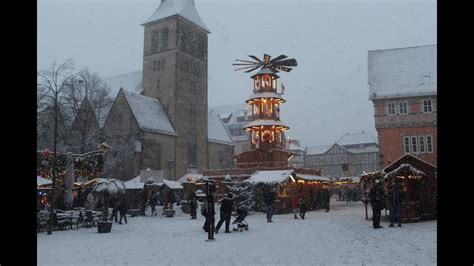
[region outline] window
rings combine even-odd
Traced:
[[[159,50],[163,50],[167,48],[168,46],[168,39],[169,31],[168,27],[163,27],[165,28],[162,28],[160,33],[161,37],[160,41],[161,43],[161,49]]]
[[[432,112],[432,101],[429,99],[425,100],[423,100],[423,112],[427,113],[428,112]]]
[[[411,143],[412,153],[416,153],[414,154],[418,153],[417,141],[417,137],[416,136],[412,136],[411,139]]]
[[[428,153],[432,153],[433,151],[433,149],[432,136],[426,136],[426,147],[427,147],[426,149]]]
[[[196,165],[196,146],[195,137],[192,135],[188,135],[187,138],[187,158],[188,164],[195,165]]]
[[[342,164],[342,171],[348,171],[348,164]]]
[[[404,153],[406,154],[410,153],[410,137],[404,137]]]
[[[403,101],[398,103],[399,109],[399,114],[407,114],[408,112],[408,105],[406,101]]]
[[[395,115],[396,113],[396,108],[395,103],[391,102],[387,104],[387,111],[388,115]]]
[[[151,42],[151,53],[155,53],[159,51],[159,35],[160,31],[158,30],[154,30],[152,31]]]
[[[425,153],[425,136],[420,136],[418,137],[419,141],[419,149],[420,153]]]
[[[155,59],[153,62],[153,71],[156,71],[157,69],[157,63]]]

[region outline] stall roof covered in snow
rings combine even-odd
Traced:
[[[198,13],[196,9],[194,0],[162,0],[161,4],[153,14],[153,15],[143,22],[142,25],[145,25],[152,22],[175,15],[179,15],[184,18],[188,20],[194,24],[200,27],[209,33],[210,32],[202,20]]]
[[[177,180],[177,182],[181,184],[186,182],[193,183],[194,183],[202,179],[203,177],[203,175],[201,174],[197,174],[187,173]]]
[[[149,97],[141,95],[121,89],[127,100],[140,128],[146,131],[155,131],[164,134],[176,136],[177,134],[171,124],[168,117],[159,100]]]
[[[305,174],[298,174],[297,172],[296,176],[299,178],[310,181],[322,181],[329,182],[332,180],[328,177],[320,176]]]
[[[290,169],[288,170],[279,170],[261,171],[257,171],[253,174],[250,177],[247,181],[251,183],[280,183],[286,181],[290,176],[290,175],[294,173],[294,170]]]
[[[140,179],[141,178],[139,174],[138,176],[128,181],[124,182],[126,189],[143,189],[145,183],[141,182]]]
[[[297,151],[296,150],[304,151],[304,149],[303,149],[292,142],[290,142],[290,144],[287,150]]]
[[[306,147],[306,154],[309,155],[314,155],[323,154],[327,152],[332,146],[333,145],[317,145],[319,146],[314,146]]]
[[[171,189],[183,189],[183,186],[179,183],[178,182],[164,179],[163,182],[163,184],[167,186]]]
[[[41,177],[42,176],[37,176],[37,186],[52,184],[52,181],[48,179]]]
[[[358,133],[347,133],[340,137],[336,142],[337,143],[342,146],[348,145],[367,144],[373,143],[377,143],[377,139],[370,133],[364,132],[365,131]]]
[[[421,46],[403,48],[368,51],[368,71],[369,99],[391,98],[412,96],[437,95],[437,44]]]
[[[210,113],[208,113],[208,141],[211,142],[222,144],[230,145],[234,145],[233,141],[230,134],[224,125],[221,119],[218,115]]]

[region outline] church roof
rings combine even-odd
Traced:
[[[373,143],[377,143],[377,139],[371,134],[363,131],[364,132],[356,133],[347,133],[342,136],[338,139],[336,143],[337,143],[342,146],[348,145],[365,144]]]
[[[394,98],[412,96],[437,95],[437,44],[431,45],[393,49],[368,51],[368,69],[369,99]]]
[[[317,145],[319,146],[314,146],[306,147],[306,154],[309,155],[314,155],[323,154],[327,152],[332,146],[333,145]]]
[[[156,99],[141,95],[122,89],[120,91],[123,93],[136,119],[139,126],[142,130],[159,132],[159,133],[177,136],[177,134],[170,122],[170,121],[166,113],[158,99]]]
[[[153,15],[143,22],[142,25],[145,25],[152,22],[175,15],[179,15],[184,18],[203,29],[209,33],[210,33],[209,29],[207,28],[196,9],[194,0],[162,0],[160,5],[153,14]]]
[[[234,144],[230,135],[230,134],[224,125],[221,119],[218,115],[210,113],[208,113],[208,141],[211,142],[230,145],[234,145]]]

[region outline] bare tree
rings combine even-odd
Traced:
[[[55,207],[55,197],[57,170],[56,166],[57,160],[58,125],[59,115],[59,105],[58,101],[60,96],[69,85],[72,78],[74,77],[75,73],[73,74],[74,64],[71,58],[58,66],[55,62],[49,69],[38,72],[38,84],[37,84],[40,101],[48,102],[53,101],[54,124],[53,145],[53,162],[52,166],[53,172],[52,195],[48,231],[48,235],[52,234],[53,211]]]
[[[86,67],[77,74],[77,77],[66,90],[64,95],[62,101],[74,118],[69,135],[68,144],[71,150],[82,153],[96,149],[97,145],[100,140],[100,129],[101,123],[105,118],[112,103],[110,95],[110,90],[97,73],[91,73]]]

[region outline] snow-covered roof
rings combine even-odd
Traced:
[[[194,183],[202,179],[203,175],[201,174],[197,174],[187,173],[177,180],[178,183],[182,184],[186,182],[193,183]]]
[[[246,102],[253,99],[265,98],[269,98],[280,99],[284,101],[284,99],[280,96],[282,95],[272,92],[265,92],[261,93],[257,93],[253,94],[247,98]]]
[[[245,109],[248,108],[249,110],[249,105],[245,104],[241,104],[223,105],[219,106],[209,107],[209,112],[215,114],[219,115],[222,119],[229,117],[229,114],[233,114],[230,117],[229,121],[226,122],[225,125],[230,125],[238,123],[242,123],[241,122],[237,122],[237,117],[239,117],[240,113],[244,113]],[[251,115],[251,112],[249,112],[249,115]]]
[[[245,128],[249,127],[258,126],[282,126],[288,128],[290,128],[289,127],[285,125],[280,121],[270,120],[258,119],[249,123],[244,126]]]
[[[171,189],[183,189],[183,186],[179,183],[178,182],[164,179],[163,182],[163,183]]]
[[[323,154],[327,152],[332,146],[333,145],[317,145],[319,146],[314,146],[306,147],[306,154],[309,155],[314,155]]]
[[[240,141],[249,141],[249,138],[248,134],[244,134],[246,135],[241,135],[231,136],[233,141],[235,142],[233,143]]]
[[[290,176],[290,175],[294,173],[294,170],[290,169],[288,170],[279,170],[261,171],[257,171],[253,174],[251,176],[247,181],[251,183],[280,183],[286,181]]]
[[[290,144],[288,148],[286,149],[289,150],[297,150],[304,151],[304,149],[303,149],[292,142],[290,142]]]
[[[210,113],[208,113],[208,141],[211,142],[222,144],[230,145],[234,145],[233,141],[230,134],[224,125],[221,119],[218,115]]]
[[[379,148],[377,147],[378,146],[373,145],[369,146],[361,148],[349,148],[345,147],[345,149],[352,153],[368,153],[379,152]]]
[[[340,137],[340,138],[335,142],[342,146],[349,145],[363,144],[372,143],[377,143],[377,139],[371,134],[363,131],[364,132],[356,133],[347,133]]]
[[[369,99],[431,95],[437,95],[437,44],[431,45],[392,49],[368,51],[368,71]]]
[[[340,181],[345,180],[353,180],[351,181],[357,183],[360,182],[360,176],[350,176],[348,177],[340,177],[339,179]]]
[[[52,181],[48,179],[44,178],[40,176],[37,176],[37,186],[45,185],[50,184],[52,184]]]
[[[148,131],[153,131],[158,132],[164,134],[176,136],[177,134],[172,126],[168,117],[159,100],[149,97],[130,92],[122,89],[122,91],[125,96],[136,119],[141,129]]]
[[[143,189],[145,183],[141,182],[140,179],[140,175],[138,175],[138,176],[128,181],[124,182],[125,185],[127,189]]]
[[[299,178],[312,181],[326,181],[328,182],[332,180],[328,177],[320,176],[305,174],[298,174],[297,172],[296,176]]]
[[[107,103],[101,108],[99,108],[95,109],[95,114],[99,124],[99,127],[102,128],[111,109],[113,105],[113,101],[111,101]]]
[[[104,77],[104,82],[110,87],[111,91],[111,97],[115,97],[120,89],[121,88],[126,89],[124,90],[140,93],[142,89],[142,84],[143,74],[142,70],[137,70],[139,71],[135,71],[122,74],[105,78]]]
[[[194,0],[162,0],[160,5],[153,14],[153,15],[143,22],[142,25],[145,25],[152,22],[175,15],[179,15],[184,18],[203,29],[209,33],[210,33],[209,29],[206,26],[199,15],[196,9]]]
[[[224,113],[218,114],[219,117],[224,120],[225,119],[229,119],[229,117],[233,114],[230,112],[226,113]]]
[[[399,175],[405,173],[409,173],[415,175],[421,176],[425,176],[425,173],[412,166],[409,164],[401,164],[400,166],[384,176],[384,178],[388,178]]]

